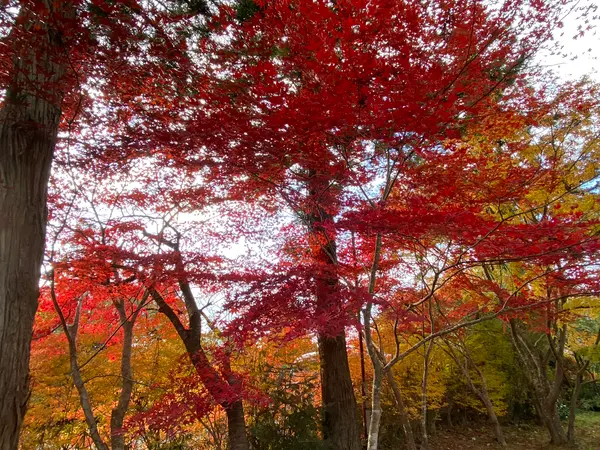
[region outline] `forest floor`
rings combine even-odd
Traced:
[[[492,428],[484,425],[473,424],[475,425],[457,426],[452,428],[440,430],[430,440],[430,449],[435,450],[494,450],[498,449],[511,450],[554,450],[563,449],[566,447],[557,447],[549,444],[549,436],[544,427],[531,424],[508,425],[503,428],[508,445],[504,448],[495,441]],[[570,448],[580,450],[600,450],[600,412],[579,412],[576,418],[576,427],[577,443]]]

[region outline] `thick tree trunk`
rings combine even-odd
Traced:
[[[240,399],[230,405],[225,409],[228,423],[229,450],[249,450],[249,445],[247,439],[243,403]]]
[[[308,185],[311,200],[309,218],[312,243],[315,259],[322,265],[321,270],[315,275],[316,287],[316,301],[317,311],[332,318],[329,330],[318,330],[318,344],[320,360],[321,389],[324,412],[322,424],[323,438],[332,450],[361,450],[360,431],[357,404],[352,383],[347,354],[345,327],[341,301],[338,294],[336,235],[325,225],[334,222],[329,208],[336,202],[332,197],[329,177],[318,175],[315,170],[309,170],[310,178]]]
[[[64,66],[52,59],[57,55],[64,53],[66,44],[52,27],[55,22],[40,20],[40,14],[34,14],[24,5],[13,31],[14,53],[11,84],[7,87],[4,105],[0,114],[0,449],[17,449],[19,434],[29,395],[29,362],[32,331],[39,292],[38,285],[44,249],[46,215],[46,192],[61,110],[60,80],[64,72]],[[62,16],[73,7],[67,2],[59,2]],[[44,8],[45,3],[39,2],[38,7]]]
[[[417,450],[417,449],[412,428],[406,407],[403,398],[402,393],[394,377],[394,373],[391,367],[387,373],[387,378],[389,383],[392,388],[400,416],[401,423],[404,433],[407,450]]]
[[[347,355],[345,333],[343,332],[334,338],[319,334],[318,341],[321,371],[321,386],[324,409],[323,426],[323,437],[333,450],[359,450],[361,446],[360,442],[357,412],[357,406],[351,379]]]
[[[320,361],[321,389],[324,413],[322,422],[323,438],[332,450],[360,450],[361,446],[357,405],[350,373],[346,344],[346,337],[344,327],[335,327],[336,333],[332,335],[327,332],[319,331],[318,336],[318,345]],[[339,310],[334,296],[338,280],[334,277],[330,276],[323,279],[317,280],[317,305],[319,310],[330,313]],[[326,259],[335,254],[335,246],[329,243]]]
[[[560,420],[556,406],[554,405],[547,405],[542,412],[542,419],[550,435],[552,444],[557,445],[563,445],[568,443],[568,439]]]

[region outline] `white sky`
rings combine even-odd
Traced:
[[[552,55],[545,51],[537,57],[538,61],[542,66],[550,68],[561,78],[567,80],[572,80],[580,78],[586,74],[596,81],[600,82],[600,9],[598,11],[589,15],[587,24],[581,19],[577,17],[577,12],[572,13],[563,20],[564,27],[555,29],[554,37],[557,43],[563,47],[560,55]],[[579,24],[586,28],[589,24],[594,28],[585,32],[583,37],[574,37],[579,33],[578,28]],[[585,0],[580,2],[578,6],[592,5],[596,4],[600,7],[600,0]]]

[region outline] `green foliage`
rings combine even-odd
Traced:
[[[293,370],[284,367],[279,369],[278,386],[271,386],[270,392],[271,400],[268,405],[256,408],[250,418],[249,433],[249,438],[254,448],[258,450],[317,450],[326,448],[318,435],[320,416],[320,411],[315,405],[314,394],[318,388],[314,379],[294,380]]]
[[[600,411],[600,386],[596,383],[590,383],[582,386],[580,397],[580,409],[587,411]]]
[[[256,13],[260,11],[260,7],[252,0],[239,0],[236,5],[236,19],[241,23],[242,23],[252,18]]]
[[[261,408],[254,416],[249,429],[250,439],[255,449],[260,450],[281,450],[326,449],[318,434],[320,416],[319,411],[314,405],[312,399],[312,393],[314,389],[314,384],[310,382],[306,384],[288,384],[285,389],[274,391],[272,398],[273,402],[266,408]]]
[[[561,420],[567,420],[569,416],[569,410],[570,412],[569,404],[559,400],[557,403],[557,406],[558,414]]]
[[[516,381],[516,374],[510,373],[514,365],[514,356],[512,346],[508,337],[505,332],[503,323],[499,320],[481,323],[468,332],[463,338],[464,343],[472,359],[485,378],[488,393],[498,415],[502,416],[506,414],[513,396],[520,395],[520,391],[512,392],[512,382],[522,388],[522,383]],[[475,412],[482,415],[486,413],[485,407],[469,388],[460,369],[452,360],[447,368],[446,377],[448,402],[461,409]],[[472,381],[477,389],[481,384],[480,377],[472,366],[469,370]]]

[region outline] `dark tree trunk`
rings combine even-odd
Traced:
[[[322,426],[324,439],[333,450],[360,450],[361,446],[359,424],[357,413],[357,405],[351,378],[347,353],[345,332],[343,326],[334,328],[335,334],[322,331],[318,333],[318,345],[320,361],[321,389],[324,412]],[[322,311],[335,312],[338,305],[332,304],[332,299],[338,280],[330,276],[326,280],[321,279],[317,281],[317,296],[318,308]],[[331,251],[335,251],[333,246]]]
[[[447,424],[449,427],[453,427],[452,415],[453,405],[452,401],[450,401],[447,407],[446,414],[447,420]]]
[[[550,435],[552,444],[557,445],[563,445],[568,442],[568,438],[561,423],[556,406],[553,404],[552,406],[548,405],[542,412],[542,420],[548,431]]]
[[[323,426],[323,436],[325,441],[329,443],[334,450],[359,450],[361,446],[360,442],[357,412],[357,406],[351,379],[347,355],[345,332],[335,337],[319,336],[318,341],[321,371],[321,386],[324,409]]]
[[[247,439],[243,403],[240,399],[230,405],[225,409],[228,423],[229,450],[249,450],[249,445]]]
[[[506,442],[503,431],[497,416],[495,412],[495,409],[489,397],[487,390],[482,388],[481,393],[481,398],[486,408],[487,413],[490,421],[494,428],[494,432],[497,440],[499,444],[505,446]]]
[[[318,344],[320,360],[321,389],[324,412],[322,424],[323,438],[332,450],[361,450],[360,428],[356,401],[349,368],[346,344],[345,321],[341,300],[338,295],[339,285],[337,274],[337,252],[335,235],[327,226],[333,222],[331,211],[336,202],[327,175],[320,175],[314,170],[310,170],[308,186],[310,191],[309,220],[314,257],[321,265],[321,271],[315,275],[316,287],[316,304],[318,313],[323,314],[331,318],[328,329],[318,331]]]
[[[0,113],[0,449],[17,449],[19,435],[29,396],[29,358],[34,316],[37,309],[39,290],[38,285],[44,249],[46,215],[46,193],[61,111],[60,80],[64,73],[64,66],[57,62],[56,56],[66,53],[66,44],[53,28],[57,22],[41,19],[42,13],[33,14],[27,6],[22,7],[13,32],[14,53],[11,84],[6,87],[5,103]],[[53,15],[58,20],[73,8],[68,2],[58,2],[62,9]],[[45,8],[45,2],[35,7]]]

